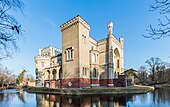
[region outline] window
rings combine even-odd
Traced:
[[[98,58],[98,54],[93,53],[92,56],[92,63],[97,63]]]
[[[86,36],[82,35],[82,40],[84,44],[86,41]]]
[[[119,68],[119,60],[117,60],[117,68]]]
[[[98,53],[96,56],[96,61],[95,61],[97,64],[98,60]]]
[[[47,56],[50,56],[50,52],[48,52]]]
[[[93,70],[93,77],[97,77],[97,71],[95,67]]]
[[[52,73],[53,75],[53,79],[56,79],[56,70],[54,69]]]
[[[47,80],[50,80],[50,72],[51,71],[47,70]]]
[[[87,74],[87,68],[84,68],[85,74],[86,76]]]
[[[45,66],[44,62],[41,62],[41,66],[44,67]]]
[[[94,50],[94,47],[92,45],[91,50]]]
[[[96,54],[94,54],[94,62],[96,62]]]
[[[94,52],[92,55],[92,63],[96,62],[96,56]]]
[[[61,65],[61,61],[59,59],[58,64]]]
[[[62,79],[62,68],[60,68],[59,71],[59,79]]]
[[[66,60],[68,61],[69,60],[73,60],[73,48],[72,47],[67,49],[66,50]]]
[[[84,76],[87,75],[87,68],[85,67],[83,67],[83,74]]]

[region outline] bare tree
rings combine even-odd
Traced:
[[[14,15],[12,14],[19,12],[17,11],[21,11],[22,13],[23,6],[23,2],[20,0],[0,0],[0,59],[2,59],[8,57],[9,57],[9,52],[10,54],[11,50],[16,49],[17,45],[16,47],[16,41],[19,36],[21,33],[21,26],[14,17]]]
[[[138,78],[140,83],[146,83],[147,81],[147,77],[148,73],[147,75],[147,70],[146,66],[141,66],[138,71]]]
[[[148,65],[148,70],[149,70],[151,74],[150,75],[152,79],[153,82],[155,82],[155,74],[157,70],[157,66],[161,63],[161,59],[156,57],[153,57],[151,58],[144,63],[147,63]]]
[[[151,24],[149,27],[149,29],[147,29],[148,33],[148,35],[142,35],[147,38],[151,38],[155,40],[156,39],[160,39],[161,37],[165,37],[170,36],[170,15],[169,17],[170,9],[170,0],[154,0],[154,3],[150,5],[151,10],[149,11],[158,11],[160,15],[164,17],[164,19],[158,19],[158,23],[157,27],[153,27]]]
[[[170,67],[166,69],[165,74],[167,75],[164,75],[165,79],[165,83],[166,82],[170,83]]]
[[[6,68],[2,69],[0,69],[0,86],[13,84],[17,83],[15,82],[16,80],[15,81],[16,78],[13,74],[12,76],[12,71]]]
[[[156,76],[155,80],[159,83],[164,83],[168,82],[168,79],[170,75],[169,76],[170,73],[168,71],[169,67],[169,63],[163,62],[162,62],[158,64],[156,68],[157,71],[155,75],[156,75],[155,78]]]

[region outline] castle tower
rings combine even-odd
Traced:
[[[121,57],[122,55],[121,60],[121,73],[124,72],[124,37],[122,37],[120,38],[121,48]]]
[[[107,82],[107,86],[113,86],[114,71],[114,69],[113,62],[114,64],[113,59],[113,50],[114,46],[113,48],[112,43],[113,33],[112,35],[113,31],[112,33],[113,28],[113,24],[110,20],[110,22],[108,22],[108,27],[107,25],[108,29],[108,33],[107,44],[107,60],[108,58],[107,63],[107,77],[108,75]]]
[[[66,88],[70,87],[75,88],[88,87],[90,86],[90,82],[89,59],[89,38],[89,34],[90,28],[89,24],[78,15],[79,16],[77,16],[65,23],[60,26],[62,34],[62,67],[62,87]]]

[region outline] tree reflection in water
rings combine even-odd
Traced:
[[[25,103],[24,92],[17,92],[16,94],[17,94],[19,99],[21,99],[19,100],[23,102],[21,103]]]
[[[156,89],[155,91],[147,93],[147,94],[134,95],[134,101],[135,101],[133,105],[145,105],[145,107],[154,106],[169,107],[170,103],[170,87],[168,87],[164,88]]]
[[[33,101],[36,101],[35,97],[36,98],[35,94],[30,94],[26,92],[14,89],[7,89],[9,90],[4,90],[0,91],[0,107],[36,107],[35,105],[37,104]]]

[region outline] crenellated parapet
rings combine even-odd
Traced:
[[[102,39],[98,41],[98,45],[105,44],[107,43],[107,39],[105,38],[103,39]]]
[[[39,55],[35,57],[36,60],[41,59],[48,59],[52,57],[48,56],[39,56]]]
[[[77,24],[78,23],[82,23],[80,24],[84,25],[84,27],[85,27],[89,30],[90,30],[90,26],[82,17],[78,15],[78,16],[75,17],[65,23],[60,26],[61,31],[63,31]]]

